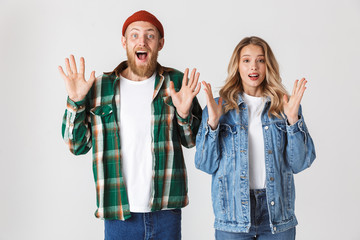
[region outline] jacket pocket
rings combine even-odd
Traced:
[[[227,213],[228,205],[228,190],[227,177],[225,176],[221,176],[218,178],[219,190],[219,202],[220,208],[222,213],[225,214]]]
[[[277,148],[282,151],[284,148],[286,144],[286,137],[287,135],[286,126],[285,122],[277,122],[274,124],[277,131],[276,132],[276,138]]]
[[[227,172],[227,169],[232,169],[235,159],[235,136],[236,132],[235,127],[233,127],[227,124],[220,124],[219,130],[220,146],[222,157],[222,159],[226,159],[225,163],[221,163],[224,165],[226,162],[226,166],[222,166],[225,168],[225,172]]]

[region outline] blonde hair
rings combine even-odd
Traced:
[[[270,97],[271,103],[268,114],[280,118],[283,113],[283,95],[288,94],[284,87],[279,72],[279,66],[269,45],[262,39],[258,37],[252,36],[251,37],[247,37],[241,40],[235,48],[231,57],[228,67],[228,75],[226,79],[225,84],[221,89],[219,93],[221,97],[225,100],[224,108],[225,112],[234,109],[239,110],[237,102],[239,93],[243,93],[244,91],[239,71],[240,51],[241,53],[242,48],[248,45],[256,45],[262,47],[265,56],[266,72],[266,76],[261,85],[262,89],[262,95],[265,96]]]

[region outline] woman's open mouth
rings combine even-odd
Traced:
[[[249,74],[248,77],[252,80],[257,80],[259,78],[259,74]]]

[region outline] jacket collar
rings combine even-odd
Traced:
[[[242,93],[240,93],[238,94],[238,98],[237,102],[238,106],[244,102],[242,95]],[[271,103],[271,98],[268,96],[266,96],[265,99],[265,104],[269,103],[270,101]]]

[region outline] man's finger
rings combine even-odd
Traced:
[[[187,84],[187,86],[191,87],[194,80],[194,77],[196,72],[196,68],[194,68],[191,73],[190,78]]]
[[[182,87],[186,86],[187,84],[188,74],[189,70],[187,67],[184,72],[183,80],[182,83]]]
[[[199,71],[197,74],[196,72],[195,78],[190,87],[194,92],[195,87],[198,85],[198,82],[200,75]]]
[[[195,97],[200,91],[201,87],[201,83],[198,83],[197,87],[194,92]]]
[[[73,55],[70,56],[70,61],[71,65],[70,66],[73,73],[76,74],[77,73],[77,69],[75,59]]]
[[[79,73],[83,75],[84,75],[85,71],[85,61],[83,57],[80,58],[80,62]]]
[[[59,74],[60,72],[61,77],[65,80],[67,77],[63,70],[61,66],[58,66]]]
[[[96,79],[95,75],[95,71],[92,71],[92,72],[88,81],[88,84],[90,84],[90,88],[91,87]]]
[[[65,60],[65,66],[67,71],[67,75],[69,75],[73,73],[70,67],[69,59],[67,57]]]
[[[174,83],[171,81],[170,80],[169,88],[170,92],[170,96],[173,96],[176,92],[174,87]]]

